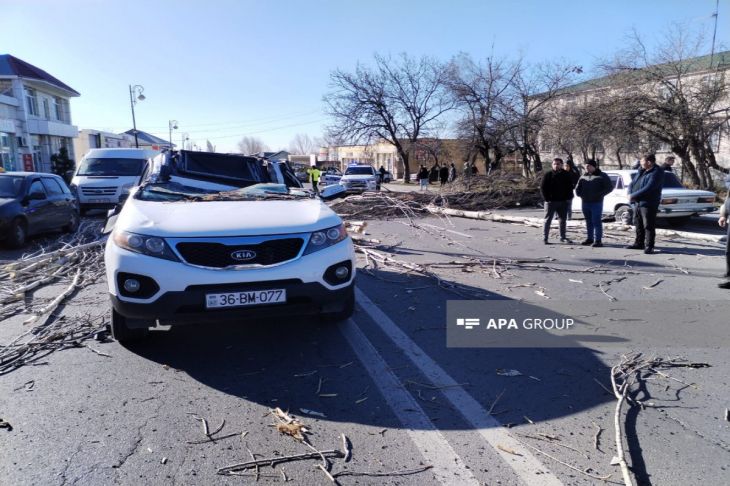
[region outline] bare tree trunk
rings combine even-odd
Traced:
[[[688,154],[686,150],[679,151],[675,149],[674,151],[680,158],[682,162],[683,171],[688,174],[691,182],[694,186],[699,187],[700,185],[700,179],[695,167],[690,158],[689,152]]]
[[[409,185],[410,181],[410,176],[409,157],[409,153],[398,148],[398,152],[402,160],[404,168],[404,183]]]
[[[619,170],[623,169],[623,163],[621,157],[621,152],[619,148],[618,147],[615,151],[615,155],[618,165]]]

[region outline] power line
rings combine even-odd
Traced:
[[[209,123],[207,124],[180,124],[185,127],[187,132],[192,133],[200,133],[209,132],[216,129],[216,127],[233,129],[234,128],[244,128],[248,126],[276,123],[282,121],[307,116],[315,113],[319,113],[320,109],[288,115],[255,119],[246,121]],[[158,130],[162,131],[167,129],[167,126],[144,126],[145,131]],[[114,126],[117,124],[97,123],[84,123],[84,125],[99,126]],[[211,127],[206,129],[188,130],[188,127]]]

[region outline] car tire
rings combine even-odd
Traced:
[[[13,248],[18,248],[22,247],[25,243],[27,239],[27,224],[20,218],[16,218],[11,222],[6,243],[8,247]]]
[[[71,220],[67,225],[63,227],[63,231],[70,233],[75,233],[78,229],[80,221],[80,215],[74,210],[71,214]]]
[[[668,225],[672,227],[680,227],[685,225],[689,223],[691,219],[691,216],[681,216],[683,217],[678,217],[666,218]]]
[[[619,207],[614,214],[616,222],[627,225],[633,225],[633,210],[628,206],[624,205]]]
[[[114,339],[121,343],[133,342],[143,340],[149,333],[149,328],[132,328],[128,327],[128,319],[117,312],[116,310],[112,309],[111,324],[111,334]]]
[[[354,311],[355,302],[354,287],[348,293],[345,302],[341,311],[323,314],[320,319],[322,322],[331,324],[338,323],[345,320],[349,318],[353,315]]]

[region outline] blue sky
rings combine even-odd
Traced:
[[[544,0],[484,1],[313,0],[303,1],[151,0],[0,0],[0,53],[10,53],[51,73],[80,92],[82,96],[72,100],[72,120],[78,127],[122,131],[131,128],[128,84],[142,84],[147,99],[136,106],[138,128],[166,137],[168,120],[178,120],[180,128],[173,137],[177,144],[183,131],[202,146],[208,138],[220,151],[233,150],[243,134],[259,137],[273,149],[285,148],[297,132],[319,137],[326,122],[321,99],[328,88],[329,72],[335,68],[352,69],[358,61],[369,63],[374,52],[433,56],[446,60],[463,50],[476,58],[487,56],[493,46],[499,56],[523,56],[530,61],[566,59],[590,70],[597,60],[611,54],[625,42],[626,35],[634,26],[642,31],[650,45],[658,41],[662,32],[677,22],[712,33],[715,0],[620,0],[602,1]],[[730,0],[720,0],[717,44],[730,47]]]

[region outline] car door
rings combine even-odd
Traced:
[[[73,200],[71,196],[66,194],[57,180],[51,177],[42,177],[42,182],[47,194],[52,207],[49,213],[49,218],[48,225],[49,229],[57,229],[66,226],[72,218],[73,204]]]
[[[25,212],[28,223],[28,234],[30,235],[39,233],[48,230],[52,214],[54,210],[52,203],[48,200],[48,196],[42,183],[40,178],[33,178],[27,190],[24,204]],[[37,199],[31,197],[36,194]]]
[[[616,208],[619,206],[628,204],[628,200],[626,196],[626,189],[624,185],[623,180],[620,174],[608,173],[608,174],[613,186],[613,191],[607,195],[604,199],[603,212],[607,214],[613,214]]]

